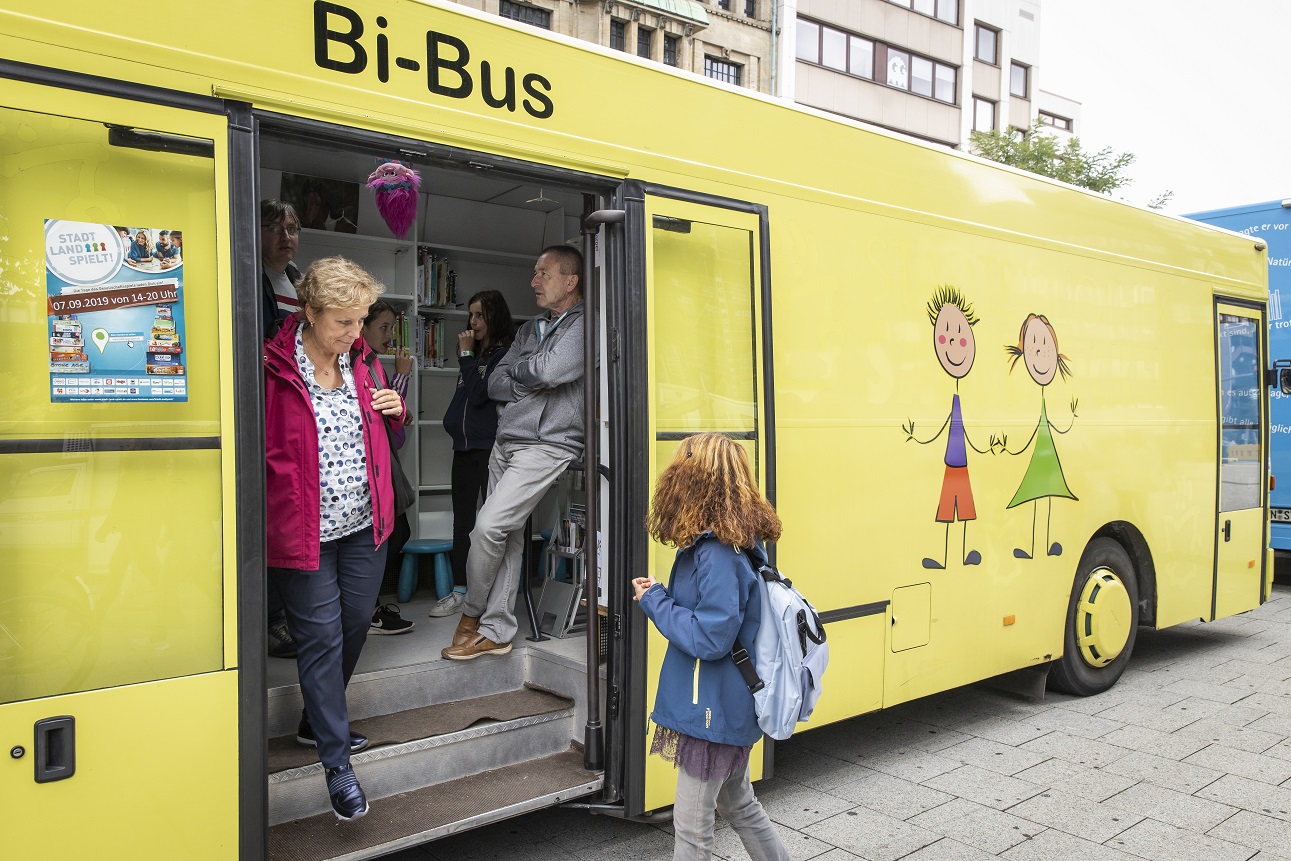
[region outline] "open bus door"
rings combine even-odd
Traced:
[[[628,192],[629,201],[644,199],[644,206],[629,207],[629,241],[643,243],[646,383],[645,430],[650,442],[641,456],[648,464],[644,493],[651,487],[683,438],[700,431],[722,432],[745,446],[761,486],[774,503],[774,466],[773,413],[770,401],[769,286],[767,275],[766,208],[724,201],[702,202],[690,194],[679,200],[670,190],[648,189],[644,195]],[[623,790],[629,815],[672,805],[677,774],[671,765],[647,754],[651,740],[647,730],[636,736],[641,747],[629,753],[629,778]],[[640,728],[653,728],[645,719],[652,709],[666,642],[651,625],[640,641],[646,644],[644,691],[630,701]],[[675,550],[652,542],[645,551],[645,563],[656,577],[666,582]],[[763,745],[758,744],[749,759],[754,781],[764,776]],[[633,607],[631,625],[649,625]]]
[[[1212,619],[1232,615],[1266,599],[1266,494],[1263,466],[1266,462],[1265,433],[1267,426],[1265,380],[1265,322],[1262,308],[1220,301],[1216,305],[1217,394],[1218,424],[1218,490]]]
[[[181,845],[192,858],[230,858],[239,846],[239,722],[233,531],[232,394],[227,198],[228,119],[215,99],[187,108],[157,103],[154,93],[119,85],[123,98],[107,93],[107,82],[64,78],[65,86],[44,86],[39,71],[6,63],[0,116],[0,362],[6,371],[0,410],[0,740],[6,753],[0,779],[6,857],[164,857]]]

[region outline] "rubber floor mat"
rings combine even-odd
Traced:
[[[351,730],[369,737],[372,747],[403,743],[459,731],[484,720],[503,721],[549,713],[573,707],[573,700],[551,692],[531,687],[469,699],[444,703],[358,720],[351,723]],[[268,741],[268,772],[273,773],[318,762],[316,749],[297,744],[294,734],[272,738]]]

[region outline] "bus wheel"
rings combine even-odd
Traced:
[[[1129,660],[1136,638],[1137,627],[1138,589],[1134,568],[1124,548],[1112,538],[1099,538],[1090,543],[1080,561],[1071,594],[1065,628],[1063,657],[1052,665],[1049,680],[1056,690],[1079,696],[1090,696],[1107,690],[1119,679]]]

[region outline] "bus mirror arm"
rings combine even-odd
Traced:
[[[1280,359],[1274,361],[1273,366],[1267,373],[1267,384],[1269,388],[1277,388],[1282,394],[1291,395],[1291,359]]]

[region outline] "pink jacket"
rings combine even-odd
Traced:
[[[320,501],[317,427],[311,400],[295,363],[294,347],[299,318],[295,314],[285,320],[277,334],[265,341],[265,348],[267,566],[305,570],[317,570],[320,552]],[[372,408],[368,389],[388,388],[378,361],[372,364],[378,375],[375,379],[363,357],[370,349],[360,337],[350,352],[351,367],[359,397],[373,514],[374,549],[389,538],[394,524],[394,493],[390,479],[391,457],[384,416]]]

